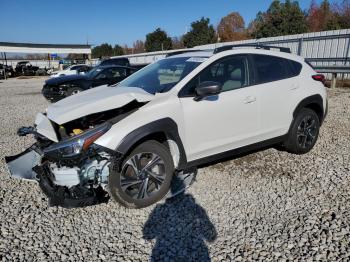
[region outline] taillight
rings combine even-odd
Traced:
[[[326,83],[326,79],[324,75],[322,74],[315,74],[317,75],[313,75],[312,78],[316,81],[322,82],[324,84]]]

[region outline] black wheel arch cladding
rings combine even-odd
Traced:
[[[187,164],[187,159],[184,147],[178,132],[178,127],[176,123],[173,119],[169,118],[164,118],[149,123],[136,129],[127,135],[122,141],[116,149],[116,151],[122,153],[123,155],[127,154],[132,147],[139,141],[148,136],[157,133],[165,133],[166,137],[176,142],[180,153],[180,157],[177,169],[181,169],[183,167]]]
[[[323,98],[318,94],[304,98],[301,102],[300,101],[293,113],[293,117],[294,119],[303,108],[309,108],[315,111],[319,118],[321,125],[323,121],[325,114],[323,104]]]

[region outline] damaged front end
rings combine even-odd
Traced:
[[[33,145],[22,153],[14,156],[4,157],[12,177],[24,179],[38,182],[41,189],[49,199],[49,206],[61,206],[66,208],[87,206],[102,203],[108,201],[108,194],[105,189],[107,185],[108,181],[110,159],[114,153],[94,144],[95,140],[108,131],[111,125],[106,123],[57,143],[51,143],[38,136],[33,129],[26,134],[34,134],[39,141]],[[23,128],[20,132],[26,131]]]
[[[50,206],[60,206],[68,208],[88,206],[106,202],[108,201],[109,197],[107,190],[109,172],[109,168],[111,161],[122,157],[116,152],[93,143],[108,131],[113,125],[127,116],[139,108],[143,104],[137,103],[132,103],[121,109],[115,109],[81,118],[62,125],[58,125],[51,121],[43,114],[39,114],[34,127],[22,127],[17,132],[19,136],[33,135],[37,142],[19,155],[4,157],[10,173],[12,177],[38,182],[39,186],[48,198]]]

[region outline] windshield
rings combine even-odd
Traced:
[[[147,92],[153,94],[157,93],[166,92],[170,90],[181,80],[192,71],[201,63],[207,58],[199,57],[181,57],[179,58],[171,58],[163,59],[150,65],[139,71],[135,73],[123,81],[119,83],[118,87],[136,87],[141,88]]]
[[[96,77],[102,70],[103,72],[103,68],[97,67],[95,67],[89,71],[86,75],[88,78],[92,79]]]

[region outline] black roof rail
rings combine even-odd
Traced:
[[[230,50],[237,47],[253,47],[257,49],[263,49],[267,50],[274,49],[278,49],[282,52],[288,53],[292,53],[291,52],[290,48],[285,47],[271,46],[265,45],[261,45],[258,43],[256,44],[246,44],[228,45],[224,46],[216,48],[215,47],[214,54],[216,54],[225,51]]]
[[[194,52],[202,52],[206,50],[195,49],[193,50],[187,50],[175,51],[167,54],[166,57],[169,57],[185,53]]]

